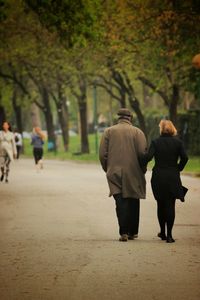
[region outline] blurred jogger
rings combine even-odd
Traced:
[[[44,141],[45,137],[40,128],[41,127],[34,127],[32,137],[31,144],[33,147],[33,154],[37,170],[42,169],[43,167],[43,149]]]

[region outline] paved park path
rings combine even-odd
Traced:
[[[158,226],[156,216],[156,204],[151,193],[149,181],[150,177],[150,172],[146,174],[147,182],[147,200],[141,200],[141,218],[139,239],[125,243],[118,242],[118,228],[113,200],[108,197],[108,189],[105,176],[99,165],[54,161],[46,161],[44,170],[39,173],[36,172],[32,160],[27,159],[14,162],[11,169],[10,184],[0,183],[0,300],[122,300],[128,299],[143,300],[200,300],[200,179],[186,176],[182,177],[183,184],[190,188],[185,203],[177,201],[176,210],[176,223],[174,230],[175,244],[167,244],[157,238]]]

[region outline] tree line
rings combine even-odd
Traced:
[[[0,103],[0,120],[4,118],[8,107],[12,107],[15,114],[18,129],[22,132],[24,127],[22,109],[24,105],[35,103],[39,108],[44,116],[49,141],[56,147],[56,141],[53,117],[53,107],[55,106],[62,134],[65,151],[69,150],[69,114],[67,102],[68,97],[72,95],[77,104],[80,122],[81,153],[89,153],[88,130],[88,91],[95,87],[99,87],[105,90],[119,107],[130,107],[137,118],[140,127],[147,136],[148,132],[145,119],[145,105],[152,105],[145,102],[145,98],[151,98],[153,94],[157,94],[157,103],[168,111],[169,118],[176,124],[179,107],[185,94],[189,93],[198,101],[199,95],[198,91],[199,71],[192,68],[191,60],[193,56],[199,52],[200,47],[200,29],[197,25],[200,20],[199,1],[181,1],[157,0],[156,5],[150,0],[143,1],[81,0],[46,1],[32,0],[1,0],[0,5],[1,36],[0,43],[0,84],[1,88]],[[3,101],[9,92],[9,102]]]

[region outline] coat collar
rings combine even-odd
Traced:
[[[119,119],[118,121],[118,125],[120,123],[121,124],[122,123],[126,123],[130,125],[132,125],[132,124],[129,120],[125,119]]]
[[[159,136],[164,137],[174,137],[170,134],[166,133],[163,133]]]

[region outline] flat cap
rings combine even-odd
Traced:
[[[117,114],[117,115],[122,116],[127,116],[131,117],[132,115],[132,113],[128,110],[130,109],[124,108],[120,108]]]

